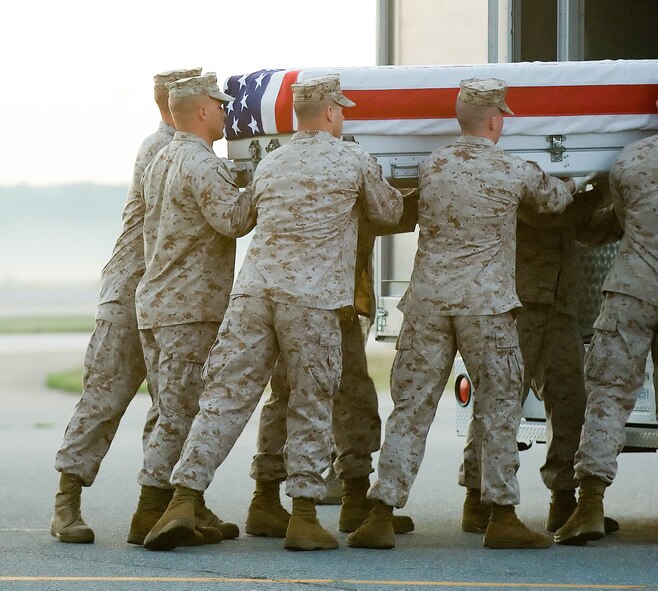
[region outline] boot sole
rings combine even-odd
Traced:
[[[288,550],[301,551],[330,550],[339,548],[339,545],[337,541],[324,543],[302,538],[286,537],[284,548]]]
[[[70,535],[59,533],[51,528],[50,532],[52,536],[57,538],[60,542],[65,543],[74,543],[85,544],[94,543],[95,539],[95,535],[93,531],[90,530],[89,534],[79,535],[74,534]]]
[[[223,538],[217,529],[201,527],[196,529],[195,536],[194,538],[188,541],[180,541],[177,546],[185,547],[206,545],[211,544],[217,544],[221,542]]]
[[[415,524],[411,518],[403,516],[393,516],[392,522],[395,535],[396,534],[404,534],[409,533],[415,530]],[[365,517],[364,520],[357,524],[356,521],[348,522],[339,522],[339,526],[338,528],[340,532],[349,534],[355,532],[365,521]],[[480,533],[484,533],[484,529],[483,531]]]
[[[548,539],[546,542],[528,543],[523,543],[518,540],[501,538],[491,539],[483,541],[483,546],[492,549],[544,549],[549,548],[552,544],[552,540]]]
[[[270,529],[262,527],[255,527],[245,523],[245,531],[248,535],[256,537],[284,538],[286,537],[287,526],[285,529]]]
[[[463,532],[471,533],[484,534],[486,530],[486,526],[483,528],[471,523],[461,520],[461,528]]]
[[[554,536],[554,540],[557,544],[566,545],[583,546],[589,541],[595,541],[604,538],[606,533],[598,531],[588,531],[586,532],[582,532],[569,537],[562,537]]]
[[[183,543],[193,542],[196,539],[194,527],[190,528],[187,520],[174,520],[165,526],[157,535],[151,536],[150,534],[146,536],[143,546],[150,550],[165,551],[172,550]]]
[[[350,547],[355,548],[362,548],[373,549],[386,550],[395,548],[395,543],[389,540],[377,539],[369,540],[368,544],[360,543],[352,541],[348,539],[346,544]]]

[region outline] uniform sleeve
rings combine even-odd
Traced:
[[[573,202],[573,197],[565,182],[557,178],[548,175],[534,162],[524,162],[526,183],[526,189],[523,199],[530,208],[535,211],[541,213],[560,213],[564,211],[569,204]]]
[[[528,203],[524,201],[520,203],[518,214],[520,219],[531,226],[541,228],[560,228],[569,225],[588,224],[594,212],[606,206],[606,196],[597,185],[593,189],[579,194],[577,198],[570,204],[566,208],[562,213],[539,213]]]
[[[387,180],[383,178],[381,167],[373,156],[363,152],[363,172],[362,201],[365,215],[373,223],[387,225],[393,225],[399,222],[403,212],[403,197],[401,193],[389,184]]]
[[[625,220],[625,213],[623,203],[623,191],[619,178],[620,174],[619,157],[618,158],[610,169],[609,174],[610,197],[620,225],[623,228]]]
[[[206,160],[199,168],[199,173],[192,176],[193,194],[199,207],[208,223],[219,233],[229,237],[239,237],[245,235],[253,226],[253,220],[250,190],[241,191],[234,183],[228,170],[221,160]]]

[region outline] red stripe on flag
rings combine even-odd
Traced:
[[[511,87],[505,100],[517,116],[534,117],[600,115],[655,114],[658,89],[658,84],[639,84],[635,85],[606,85]],[[429,119],[454,118],[454,105],[458,92],[457,88],[420,89],[345,90],[344,94],[356,103],[356,107],[345,109],[345,119],[352,120]]]
[[[279,133],[289,133],[293,132],[293,99],[291,85],[296,82],[300,70],[294,70],[285,73],[275,103],[275,124]]]

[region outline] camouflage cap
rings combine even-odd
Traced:
[[[177,80],[200,75],[202,71],[202,68],[194,68],[190,69],[185,69],[171,70],[154,75],[154,85],[156,89],[166,89],[168,84]]]
[[[353,107],[357,104],[343,95],[340,86],[340,80],[339,76],[334,74],[310,79],[292,84],[293,96],[293,102],[317,102],[331,99],[337,104],[344,107]]]
[[[209,72],[203,75],[185,78],[168,83],[169,95],[170,98],[182,97],[199,96],[205,95],[223,102],[229,102],[235,100],[231,96],[221,91],[218,85],[215,72]]]
[[[514,115],[513,112],[505,102],[505,97],[507,90],[507,85],[505,81],[495,78],[483,79],[472,78],[460,81],[460,90],[457,99],[465,103],[479,106],[492,107],[496,107],[509,114]]]

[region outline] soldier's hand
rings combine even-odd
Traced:
[[[593,171],[584,176],[577,176],[570,179],[574,184],[575,188],[573,194],[579,193],[585,189],[587,185],[596,175],[596,171]]]

